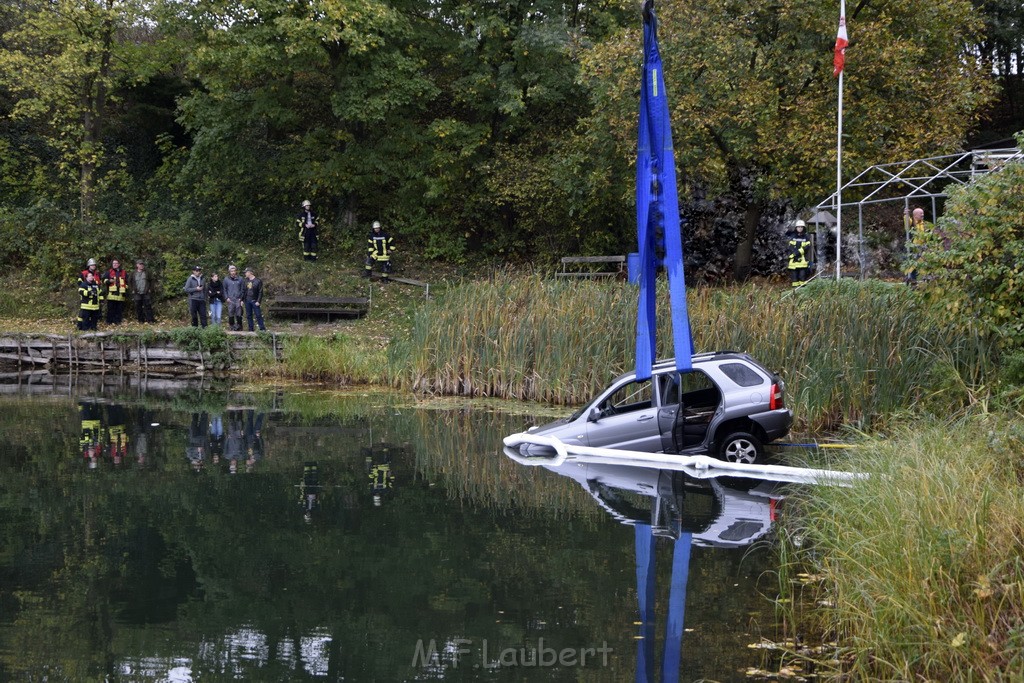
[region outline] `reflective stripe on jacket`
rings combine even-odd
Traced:
[[[107,286],[107,299],[113,301],[124,301],[127,291],[127,274],[124,269],[116,270],[111,267],[103,277],[103,281]]]
[[[382,231],[381,233],[371,234],[368,240],[368,254],[370,258],[379,261],[385,261],[390,260],[390,252],[394,249],[393,240],[388,234]]]
[[[809,255],[811,244],[810,240],[803,236],[797,235],[790,239],[788,244],[790,249],[789,258],[788,269],[796,269],[807,268],[809,265]]]
[[[95,283],[89,283],[83,280],[79,282],[78,290],[80,297],[80,310],[99,310],[100,306],[100,302],[103,298],[100,292],[99,286]]]

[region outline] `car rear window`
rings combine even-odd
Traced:
[[[765,383],[765,378],[747,365],[740,363],[725,363],[720,366],[721,371],[730,379],[738,385],[743,387],[747,387],[759,385]]]

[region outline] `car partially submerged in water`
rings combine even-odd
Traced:
[[[617,378],[593,400],[567,418],[527,429],[527,434],[558,438],[565,444],[643,452],[689,455],[705,454],[731,462],[750,464],[764,461],[764,445],[787,435],[792,423],[792,413],[784,404],[785,384],[780,376],[766,369],[745,353],[725,351],[693,355],[691,371],[678,372],[673,359],[657,362],[649,379],[638,380],[635,373],[626,373]],[[549,446],[524,443],[519,448],[522,455],[550,455],[554,450]]]

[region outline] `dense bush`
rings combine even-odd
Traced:
[[[1010,349],[1024,346],[1024,319],[1020,316],[1024,307],[1024,224],[1024,163],[1011,163],[999,171],[978,179],[969,185],[951,188],[945,214],[930,237],[919,262],[919,271],[925,280],[927,295],[940,303],[950,316],[976,319],[987,331],[994,334]]]

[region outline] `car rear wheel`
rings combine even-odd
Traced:
[[[753,464],[763,461],[764,455],[764,449],[760,439],[751,433],[738,431],[730,434],[722,440],[719,450],[719,458],[725,461],[744,464]]]

